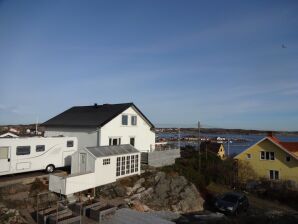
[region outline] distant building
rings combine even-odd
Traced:
[[[15,134],[10,132],[7,132],[2,134],[1,133],[0,138],[12,138],[19,137],[19,136]]]
[[[225,159],[225,149],[223,144],[221,143],[213,142],[209,141],[205,141],[201,143],[200,148],[201,152],[204,152],[206,149],[209,153],[210,152],[216,155],[222,159]]]
[[[73,107],[54,117],[42,124],[45,128],[44,136],[61,136],[78,137],[79,150],[87,147],[117,145],[129,144],[133,146],[138,150],[142,152],[149,152],[155,145],[155,135],[154,126],[144,114],[132,103],[124,103],[122,104],[107,104],[99,105],[95,104],[91,106],[79,106]]]
[[[298,142],[282,142],[278,139],[269,134],[268,136],[262,139],[258,142],[250,147],[246,150],[236,156],[235,159],[242,161],[247,161],[252,167],[256,173],[260,178],[264,178],[275,181],[278,180],[289,180],[294,182],[298,187]]]

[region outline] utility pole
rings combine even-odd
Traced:
[[[181,146],[180,140],[181,136],[180,128],[178,128],[178,145],[179,151]]]
[[[36,120],[35,131],[35,135],[37,135],[38,127],[38,116]]]
[[[198,147],[199,161],[199,174],[201,174],[201,157],[200,146],[201,142],[200,131],[200,121],[198,121]]]
[[[230,139],[228,137],[228,156],[229,158],[230,145]]]

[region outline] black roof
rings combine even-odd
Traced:
[[[65,111],[58,115],[43,123],[42,126],[49,127],[101,127],[103,126],[121,113],[125,110],[132,106],[136,109],[139,113],[149,124],[153,128],[155,127],[136,106],[132,103],[125,103],[121,104],[107,104],[99,105],[95,104],[91,106],[79,106],[73,107]]]

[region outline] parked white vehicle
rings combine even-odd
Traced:
[[[76,137],[29,137],[25,138],[0,138],[0,176],[4,175],[41,170],[45,170],[50,173],[54,171],[55,168],[69,166],[71,165],[71,155],[78,150],[78,141]]]

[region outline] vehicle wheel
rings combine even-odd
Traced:
[[[46,172],[48,173],[52,173],[55,169],[54,165],[48,165],[46,168]]]

